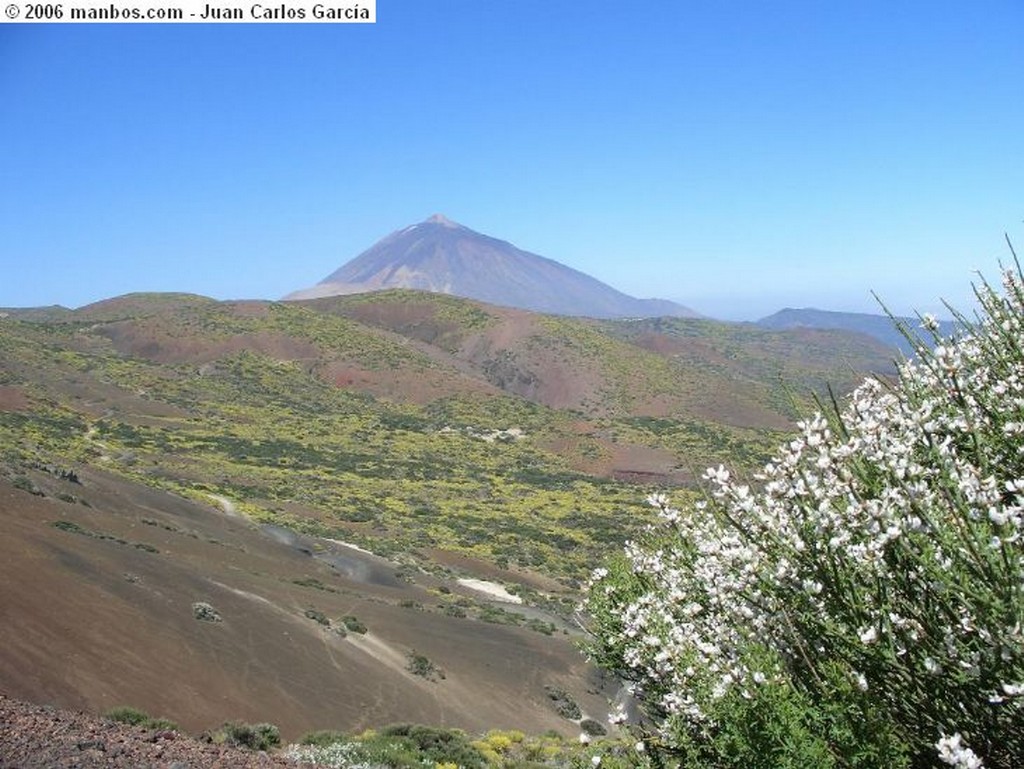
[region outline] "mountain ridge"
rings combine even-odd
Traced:
[[[660,316],[699,317],[696,311],[668,300],[634,298],[582,272],[547,257],[523,250],[506,241],[474,231],[438,213],[423,221],[392,232],[327,276],[315,286],[287,294],[285,301],[377,291],[389,288],[409,288],[460,296],[493,304],[561,315],[603,318]]]
[[[865,334],[897,350],[905,356],[912,356],[914,352],[913,346],[896,326],[897,322],[911,332],[922,333],[920,319],[908,316],[891,318],[885,315],[866,313],[833,311],[814,308],[785,308],[758,320],[754,324],[762,328],[778,330],[790,330],[799,328],[830,329]],[[940,320],[936,332],[943,338],[953,335],[958,325],[952,321]],[[930,344],[927,334],[921,340]]]

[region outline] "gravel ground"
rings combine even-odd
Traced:
[[[111,767],[138,769],[247,769],[266,768],[309,769],[313,765],[295,763],[278,756],[236,748],[206,744],[182,733],[131,726],[86,714],[24,703],[0,694],[0,769],[87,769]]]

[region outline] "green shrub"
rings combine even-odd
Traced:
[[[129,706],[119,706],[110,710],[105,714],[108,719],[118,722],[133,725],[142,725],[150,719],[150,716],[142,710]]]
[[[37,487],[27,476],[18,476],[13,479],[12,483],[15,488],[25,491],[36,496],[44,496],[44,492]]]
[[[594,719],[587,718],[580,721],[580,727],[583,733],[592,736],[603,736],[607,734],[607,731],[603,725]]]
[[[266,751],[280,745],[281,741],[278,727],[272,724],[266,723],[249,724],[242,722],[226,722],[213,736],[212,741],[216,743],[224,743],[253,750]]]
[[[352,615],[345,615],[342,619],[343,624],[348,631],[361,634],[364,634],[368,632],[366,625],[361,622],[358,618]]]
[[[328,617],[323,612],[313,608],[309,608],[305,610],[304,614],[307,618],[311,619],[324,626],[329,627],[331,623]]]
[[[549,698],[552,702],[557,713],[564,718],[575,721],[582,717],[582,712],[579,706],[569,693],[559,688],[551,686],[544,686],[545,690]]]
[[[307,733],[300,738],[299,744],[323,747],[341,742],[345,742],[350,739],[345,733],[333,730],[319,730]]]
[[[156,730],[171,731],[178,731],[179,727],[175,722],[165,718],[153,718],[140,709],[128,706],[119,706],[108,711],[105,715],[109,720]]]
[[[221,622],[222,619],[219,613],[212,605],[206,602],[194,602],[192,606],[193,615],[195,619],[208,622]]]
[[[384,738],[400,737],[409,740],[423,756],[435,764],[454,764],[464,769],[483,769],[485,762],[482,754],[470,742],[466,735],[461,730],[439,728],[417,725],[399,724],[386,727],[380,731],[380,736]]]
[[[428,680],[446,679],[444,672],[425,656],[413,650],[408,655],[407,669],[415,675],[420,676]]]

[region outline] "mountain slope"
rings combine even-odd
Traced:
[[[709,464],[748,469],[763,459],[799,412],[778,378],[785,374],[812,391],[885,366],[890,352],[866,337],[843,332],[775,331],[695,319],[595,320],[544,315],[423,291],[390,290],[294,302],[219,302],[197,296],[134,294],[72,311],[12,314],[0,319],[0,668],[0,691],[19,698],[98,710],[128,703],[198,730],[231,718],[277,721],[290,737],[313,728],[359,729],[401,719],[456,725],[476,732],[495,727],[573,732],[577,727],[555,713],[546,685],[570,692],[588,714],[603,721],[605,696],[571,643],[579,580],[649,520],[644,495],[667,486],[682,505],[692,496],[687,486]],[[488,579],[513,591],[523,604],[498,603],[461,580]],[[429,682],[407,669],[411,654],[427,656],[447,677]],[[223,619],[212,624],[194,616],[196,603],[210,603]],[[370,630],[340,634],[348,614]]]
[[[757,321],[756,325],[766,329],[788,330],[801,328],[843,330],[867,335],[899,351],[907,357],[913,354],[912,346],[894,325],[893,320],[884,315],[828,311],[811,308],[796,309],[786,308]],[[920,331],[920,319],[907,317],[895,318],[912,331]],[[938,332],[941,336],[951,336],[955,329],[955,323],[940,320]]]
[[[390,234],[311,288],[295,292],[285,298],[290,300],[367,292],[391,288],[410,288],[471,298],[493,304],[563,315],[599,317],[697,316],[694,311],[668,301],[633,298],[585,274],[547,258],[521,250],[509,243],[474,231],[436,214],[425,221]]]

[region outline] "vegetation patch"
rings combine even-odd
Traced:
[[[446,678],[445,673],[428,658],[424,655],[413,650],[409,652],[407,660],[407,670],[413,674],[424,678],[430,681],[444,680]]]
[[[577,721],[582,718],[582,711],[577,702],[573,699],[569,693],[562,689],[557,687],[546,685],[544,689],[556,712],[562,717],[572,721]]]
[[[307,608],[304,613],[306,617],[313,620],[319,624],[329,628],[331,624],[330,619],[321,611],[314,608]]]
[[[54,527],[63,531],[76,534],[98,540],[112,542],[122,545],[130,545],[137,549],[152,553],[160,553],[159,549],[147,543],[136,542],[134,543],[119,537],[87,529],[74,522],[65,520],[58,520],[51,523]]]
[[[341,620],[347,631],[360,634],[364,634],[368,632],[366,625],[356,617],[353,615],[344,615]]]
[[[217,623],[222,621],[222,618],[218,611],[210,604],[206,602],[196,602],[192,604],[192,610],[194,618],[201,621]]]
[[[129,706],[118,706],[106,712],[105,717],[110,720],[144,728],[178,732],[179,728],[176,723],[165,718],[155,718],[150,716],[142,710]]]
[[[268,723],[251,724],[237,721],[232,721],[224,724],[218,729],[204,733],[203,737],[205,741],[215,744],[225,744],[257,751],[267,751],[280,746],[281,742],[279,729],[276,725]]]
[[[306,577],[292,580],[293,584],[326,592],[337,593],[337,589],[323,583],[319,579],[311,577]]]

